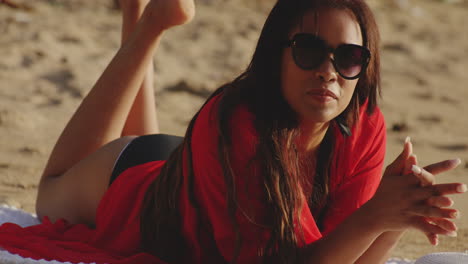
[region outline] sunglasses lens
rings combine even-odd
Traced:
[[[293,54],[295,60],[298,66],[304,69],[312,69],[318,67],[324,59],[326,55],[325,51],[325,47],[321,40],[311,35],[297,35],[294,41]]]
[[[348,45],[343,45],[336,49],[334,55],[336,70],[343,76],[347,78],[353,78],[358,76],[366,65],[369,55],[366,49],[360,46],[347,44]]]
[[[343,77],[347,79],[356,79],[367,66],[370,56],[370,52],[364,47],[353,44],[345,44],[341,45],[332,51],[322,39],[314,35],[305,33],[295,35],[292,41],[292,55],[297,66],[305,70],[310,70],[318,68],[327,58],[330,52],[333,52],[333,63],[336,71]]]

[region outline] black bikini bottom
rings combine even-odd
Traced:
[[[124,171],[129,168],[132,167],[149,162],[159,160],[167,160],[172,152],[183,142],[183,137],[163,134],[156,134],[152,135],[146,135],[138,137],[129,142],[123,150],[117,160],[111,175],[109,185]]]

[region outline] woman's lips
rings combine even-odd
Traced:
[[[327,102],[335,100],[339,99],[338,98],[334,93],[329,90],[322,89],[320,90],[312,90],[306,93],[314,99],[320,102]]]

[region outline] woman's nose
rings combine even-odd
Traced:
[[[338,75],[337,71],[336,71],[331,58],[326,58],[322,63],[316,71],[316,75],[318,79],[319,77],[321,81],[328,82],[332,82],[337,80],[338,76]]]

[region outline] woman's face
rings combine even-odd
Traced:
[[[282,93],[288,103],[299,116],[300,122],[310,122],[323,123],[331,121],[346,109],[353,95],[358,79],[352,80],[346,80],[339,75],[334,68],[329,54],[326,59],[318,68],[310,70],[304,70],[298,67],[295,63],[291,52],[291,48],[286,48],[283,53],[281,78],[282,82]],[[317,12],[317,16],[312,12],[307,13],[303,18],[302,29],[299,25],[290,32],[290,38],[299,33],[308,33],[315,34],[325,41],[328,46],[334,49],[341,44],[352,44],[363,45],[363,42],[360,27],[352,13],[346,10],[330,9],[322,9]]]

